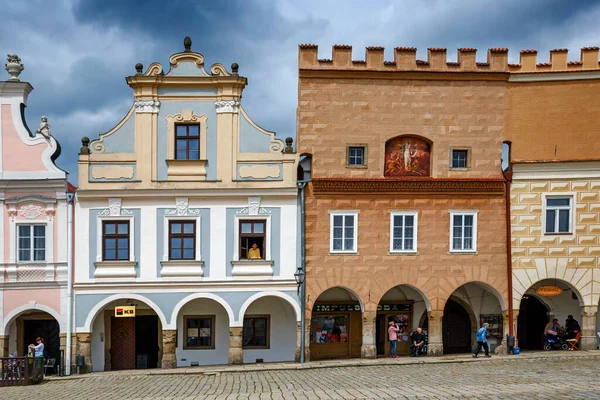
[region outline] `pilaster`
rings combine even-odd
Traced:
[[[230,344],[228,356],[228,364],[230,365],[243,364],[242,334],[242,327],[230,327]]]
[[[77,354],[85,357],[84,362],[84,367],[79,371],[83,373],[92,372],[91,356],[91,347],[92,335],[91,331],[86,333],[77,333]]]
[[[442,327],[443,311],[428,311],[428,355],[433,356],[439,356],[443,355],[443,346]]]
[[[361,358],[376,358],[377,354],[375,342],[376,332],[376,319],[377,311],[364,311],[362,315],[363,320],[362,325],[362,339],[361,354]]]
[[[580,326],[582,335],[580,341],[580,346],[581,350],[596,350],[596,317],[598,310],[598,305],[595,306],[584,306],[582,309],[582,313],[581,324]]]

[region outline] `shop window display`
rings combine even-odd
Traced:
[[[337,315],[335,316],[316,316],[312,318],[311,325],[311,343],[328,343],[334,342],[348,343],[348,315]]]
[[[388,316],[388,321],[394,321],[400,329],[398,333],[398,342],[410,342],[410,334],[409,317],[406,315],[395,315],[393,316]]]

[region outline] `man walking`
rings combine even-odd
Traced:
[[[484,323],[482,327],[478,330],[476,334],[477,338],[477,346],[473,357],[476,359],[483,346],[486,358],[492,357],[489,354],[489,349],[487,341],[487,337],[488,333],[487,329],[490,325],[488,323]]]

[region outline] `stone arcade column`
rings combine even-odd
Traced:
[[[164,369],[171,369],[177,367],[176,350],[176,344],[177,330],[162,330],[162,338],[163,346],[161,368]]]
[[[582,334],[580,341],[580,346],[581,350],[596,350],[596,317],[598,310],[598,306],[584,306],[582,310],[581,318],[581,322],[580,326]]]
[[[297,339],[295,355],[295,362],[300,362],[301,346],[302,333],[301,328],[302,324],[301,322],[297,322]]]
[[[87,373],[92,371],[91,356],[91,349],[92,333],[90,332],[88,333],[77,333],[77,354],[81,355],[85,357],[85,365],[80,370],[81,373]],[[77,372],[75,369],[72,373],[73,374]],[[74,363],[76,366],[76,359]]]
[[[443,316],[443,311],[428,311],[428,356],[442,356],[443,354],[442,322]]]
[[[509,317],[509,311],[507,310],[502,312],[503,334],[501,342],[501,344],[497,346],[495,350],[495,354],[506,354],[507,352],[507,348],[506,337],[509,333],[510,323],[511,323]]]
[[[242,334],[243,327],[230,327],[230,344],[228,356],[228,364],[230,365],[243,364]]]
[[[9,344],[9,336],[7,335],[1,335],[0,338],[0,358],[3,357],[7,357],[9,356],[8,352]]]
[[[311,326],[311,318],[307,317],[305,321],[305,362],[309,362],[310,360],[311,355],[310,350],[311,336],[310,338],[311,332],[310,330]]]
[[[375,336],[376,338],[376,319],[377,311],[364,311],[362,315],[363,319],[362,324],[362,337],[361,354],[361,358],[376,358],[377,356]]]

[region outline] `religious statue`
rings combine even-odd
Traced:
[[[47,117],[43,116],[42,115],[40,125],[36,133],[38,133],[42,134],[45,138],[49,138],[50,136],[50,130],[51,126],[47,123]]]
[[[409,171],[412,166],[412,162],[414,157],[416,154],[416,150],[414,145],[409,141],[408,142],[404,144],[403,158],[404,164],[404,169],[405,171]]]

